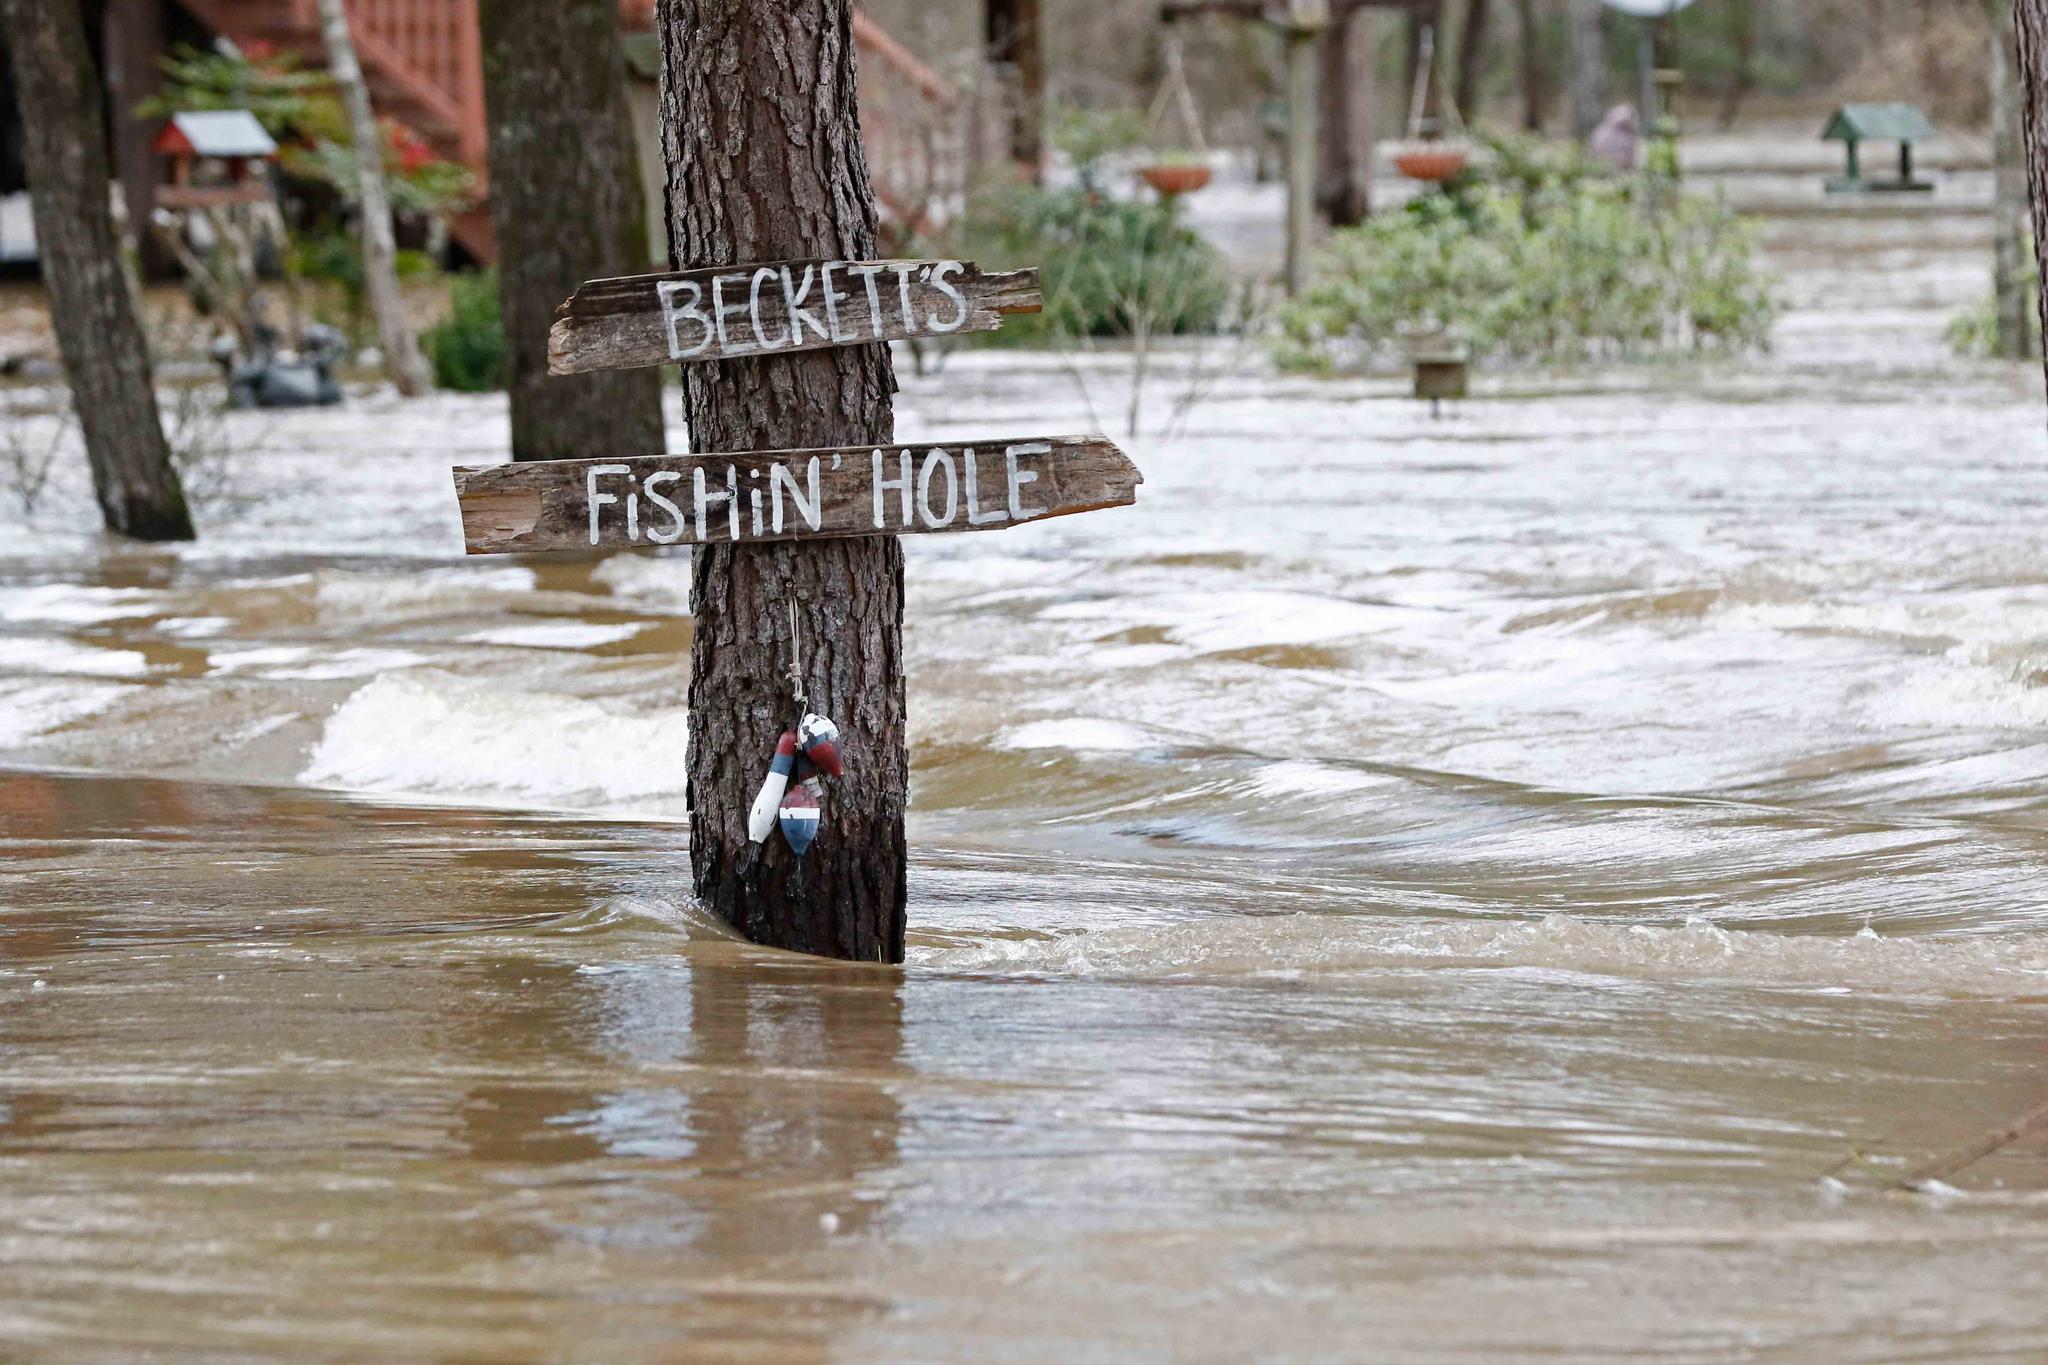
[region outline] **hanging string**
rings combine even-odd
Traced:
[[[1165,43],[1165,72],[1148,114],[1147,139],[1156,145],[1169,108],[1176,111],[1189,135],[1188,150],[1205,157],[1208,151],[1192,90],[1185,76],[1183,57],[1183,40],[1178,31],[1169,30]]]
[[[787,674],[798,713],[802,714],[807,706],[807,696],[805,688],[798,631],[796,602],[793,596],[788,599],[790,638],[790,666]]]

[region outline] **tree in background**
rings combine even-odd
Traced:
[[[23,151],[42,271],[102,514],[108,529],[146,541],[186,540],[195,536],[190,515],[159,419],[147,346],[134,312],[110,210],[103,90],[88,47],[79,6],[67,0],[0,0],[0,11],[23,128]]]
[[[561,376],[548,374],[547,339],[556,306],[586,279],[645,272],[648,266],[644,208],[626,92],[626,70],[615,0],[483,0],[480,10],[488,116],[492,219],[501,248],[497,284],[508,349],[513,458],[524,461],[663,451],[660,371],[639,369]]]
[[[1993,136],[1995,188],[1994,205],[1994,354],[2014,360],[2031,354],[2034,329],[2029,326],[2029,311],[2036,307],[2026,275],[2029,230],[2027,192],[2027,166],[2022,125],[2022,93],[2014,74],[2014,0],[1985,0],[1991,20],[1989,79],[1990,114]]]
[[[2036,259],[2037,288],[2048,284],[2048,268],[2043,268],[2039,253],[2048,248],[2048,0],[2014,0],[2018,95],[2022,113],[2024,149]],[[2038,301],[2043,317],[2048,319],[2048,298]],[[2048,366],[2048,347],[2044,347],[2044,366]]]
[[[756,942],[843,958],[900,962],[904,951],[908,767],[902,661],[903,553],[897,536],[697,547],[693,565],[693,633],[687,759],[691,849],[695,888],[701,902]],[[667,0],[659,9],[669,238],[678,261],[723,263],[823,258],[870,260],[876,249],[876,207],[860,135],[849,0]],[[693,448],[702,451],[887,444],[893,436],[893,371],[887,345],[868,345],[691,365],[684,370],[685,411]],[[839,722],[848,779],[832,788],[817,841],[800,865],[779,841],[750,845],[745,818],[776,736],[792,719],[787,670],[792,603],[813,707]]]
[[[1571,132],[1575,139],[1584,142],[1597,127],[1605,113],[1607,77],[1607,58],[1603,24],[1603,7],[1599,0],[1566,0],[1569,38],[1569,77]]]
[[[339,88],[350,124],[356,167],[365,288],[379,332],[386,372],[402,396],[419,396],[429,388],[428,370],[412,328],[404,316],[396,265],[396,245],[379,135],[368,92],[350,33],[342,0],[318,0],[322,34],[332,76]]]

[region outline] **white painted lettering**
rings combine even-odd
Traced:
[[[988,525],[1005,519],[1006,513],[999,508],[984,512],[978,508],[978,486],[977,451],[971,446],[963,449],[962,455],[965,475],[965,495],[968,515],[967,519],[970,526]]]
[[[773,282],[777,277],[777,270],[772,267],[759,267],[753,274],[749,292],[749,309],[751,321],[758,345],[763,349],[779,348],[793,340],[791,329],[787,328],[782,338],[771,341],[763,323],[760,310],[761,288],[764,280]]]
[[[736,302],[730,305],[725,303],[722,296],[722,288],[729,280],[736,285],[746,277],[738,274],[720,274],[713,277],[712,292],[715,330],[720,349],[735,354],[743,354],[758,349],[757,345],[743,343],[735,344],[730,338],[727,327],[727,318],[745,311],[746,305]]]
[[[680,480],[680,474],[673,470],[662,470],[647,476],[642,488],[651,504],[669,514],[673,527],[665,532],[656,526],[651,518],[647,536],[653,543],[665,545],[674,543],[685,534],[686,524],[682,509],[659,491],[662,486]]]
[[[781,277],[786,305],[790,320],[790,341],[792,345],[801,344],[805,325],[813,330],[819,338],[829,340],[831,335],[826,325],[812,312],[801,307],[805,298],[809,296],[815,267],[806,264],[800,287],[794,280],[788,266],[781,267]]]
[[[1038,471],[1020,470],[1019,458],[1049,454],[1052,446],[1044,442],[1028,442],[1008,446],[1005,451],[1008,489],[1008,509],[1011,520],[1020,521],[1044,514],[1047,509],[1040,507],[1024,507],[1020,494],[1023,485],[1038,481]]]
[[[599,477],[604,476],[630,473],[630,467],[624,464],[601,464],[590,466],[586,473],[586,494],[589,522],[589,543],[594,546],[600,543],[599,516],[601,506],[618,503],[619,499],[615,494],[599,492],[597,486]]]
[[[951,455],[943,448],[933,448],[928,451],[919,476],[918,493],[918,511],[927,528],[937,530],[950,524],[958,510],[959,477]],[[931,495],[934,471],[943,469],[945,477],[946,500],[943,513],[934,512]]]
[[[829,325],[829,339],[835,344],[849,344],[859,339],[855,333],[842,330],[838,305],[848,300],[851,296],[837,289],[833,279],[833,271],[844,263],[838,262],[825,262],[820,271],[823,299]]]
[[[713,338],[713,329],[700,310],[702,287],[692,280],[664,280],[657,283],[656,288],[662,311],[665,331],[672,359],[688,359],[705,351]],[[693,322],[702,330],[694,344],[685,348],[678,334],[678,323],[686,320]],[[689,302],[679,307],[675,296],[686,291]]]
[[[935,313],[927,316],[927,323],[933,332],[950,333],[958,330],[967,322],[968,308],[965,298],[958,288],[947,282],[948,273],[956,275],[964,273],[964,265],[959,261],[947,260],[937,263],[930,276],[930,282],[932,286],[953,300],[958,308],[954,316],[949,322],[941,322]]]
[[[879,263],[848,266],[848,272],[861,278],[864,284],[870,308],[870,323],[874,338],[880,339],[885,336],[883,313],[875,276],[886,267]]]
[[[897,279],[899,304],[903,326],[906,332],[914,333],[918,330],[912,302],[911,281],[914,273],[919,268],[916,263],[898,262],[889,266]]]
[[[877,448],[873,453],[873,525],[879,529],[886,525],[884,514],[884,492],[890,488],[900,492],[900,525],[906,527],[912,523],[912,482],[911,457],[907,452],[900,455],[900,478],[886,481],[883,477],[884,454]]]
[[[782,492],[786,485],[798,512],[812,532],[821,529],[822,504],[819,492],[820,458],[814,455],[807,463],[808,497],[785,466],[779,463],[770,466],[770,485],[773,530],[779,535],[785,526]]]

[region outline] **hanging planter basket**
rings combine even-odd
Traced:
[[[1469,149],[1460,143],[1440,141],[1406,143],[1393,149],[1391,155],[1392,164],[1403,177],[1413,181],[1439,184],[1451,180],[1466,168],[1471,159]]]
[[[1150,164],[1139,168],[1137,174],[1165,199],[1200,190],[1210,184],[1213,174],[1212,166],[1202,163],[1168,163]]]

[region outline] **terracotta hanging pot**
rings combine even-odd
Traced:
[[[1202,189],[1210,183],[1213,173],[1209,165],[1198,163],[1160,163],[1142,167],[1137,171],[1141,178],[1163,197],[1172,197]]]
[[[1390,157],[1396,170],[1407,179],[1428,183],[1442,183],[1453,178],[1466,168],[1470,160],[1468,149],[1456,143],[1430,141],[1411,143],[1394,149]]]

